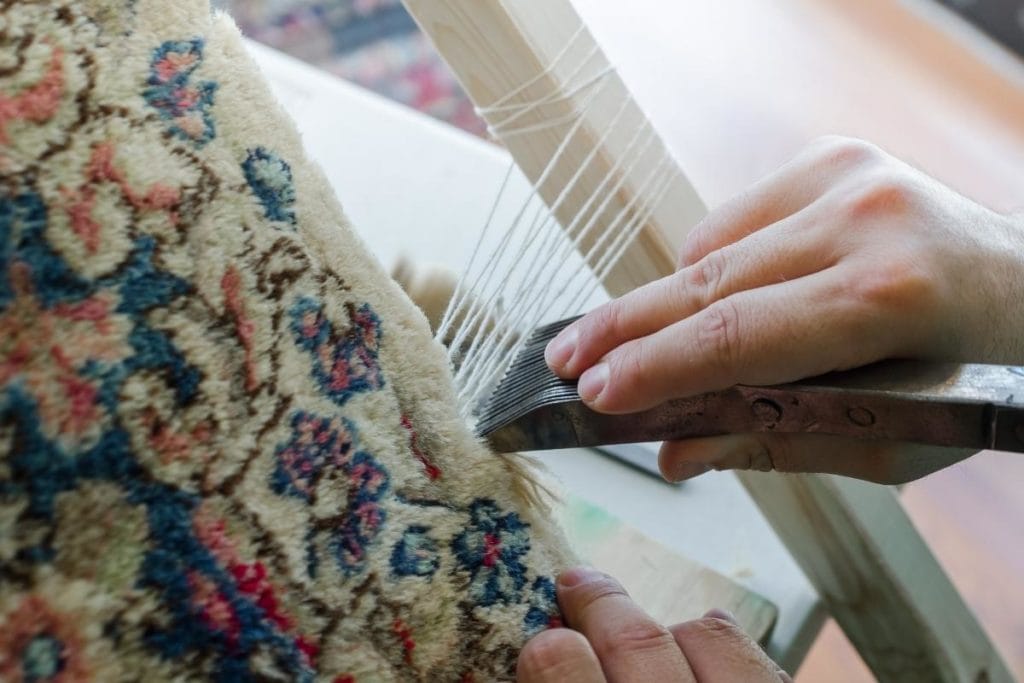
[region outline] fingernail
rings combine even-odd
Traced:
[[[734,615],[730,612],[726,610],[718,608],[714,608],[704,614],[704,618],[713,618],[723,620],[733,624],[734,625],[739,625]]]
[[[545,359],[549,367],[554,370],[559,370],[565,367],[574,354],[577,346],[578,337],[578,333],[574,325],[562,331],[562,332],[548,344],[545,350]]]
[[[576,567],[565,571],[560,574],[557,581],[560,587],[568,588],[593,582],[604,578],[605,574],[591,567]]]
[[[604,390],[609,378],[609,369],[606,363],[599,363],[589,369],[580,377],[578,385],[578,392],[582,400],[586,402],[591,402],[597,398]]]
[[[711,467],[703,463],[695,462],[687,462],[682,462],[674,463],[670,466],[670,470],[666,474],[666,478],[672,482],[679,482],[687,480],[711,471]]]

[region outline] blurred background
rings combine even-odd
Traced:
[[[478,135],[483,133],[485,128],[451,74],[404,8],[400,0],[215,0],[214,5],[229,12],[247,36],[399,102]]]
[[[214,0],[214,5],[229,12],[247,36],[413,108],[475,134],[482,135],[485,128],[455,80],[402,5],[401,0]],[[1010,49],[1024,55],[1024,3],[1020,0],[934,0],[957,12]]]

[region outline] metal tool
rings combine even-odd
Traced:
[[[527,451],[679,439],[747,432],[816,433],[867,439],[883,439],[939,446],[1024,452],[1024,368],[999,365],[951,364],[908,361],[887,361],[848,372],[838,372],[789,384],[762,387],[742,385],[689,398],[673,400],[647,411],[625,415],[602,415],[591,410],[580,401],[574,381],[561,380],[547,368],[543,355],[547,343],[576,317],[538,328],[518,355],[480,413],[477,430],[497,452]]]

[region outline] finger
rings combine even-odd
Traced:
[[[972,449],[944,448],[880,440],[863,440],[818,434],[751,433],[664,443],[659,454],[659,468],[669,481],[680,481],[710,470],[732,469],[762,471],[830,473],[891,485],[906,483],[958,462],[975,453]]]
[[[653,620],[630,599],[620,584],[607,575],[588,568],[576,568],[563,573],[558,579],[558,600],[564,616],[571,627],[578,630],[587,638],[600,661],[606,677],[611,681],[624,682],[640,681],[695,682],[691,671],[671,633]]]
[[[883,306],[860,293],[840,267],[806,277],[732,295],[651,335],[620,345],[581,375],[578,385],[579,396],[595,411],[610,413],[628,413],[646,409],[670,399],[718,390],[737,384],[766,385],[863,365],[875,360],[904,353],[924,336],[923,320],[888,320]]]
[[[670,631],[689,662],[698,681],[702,683],[731,683],[738,680],[747,683],[791,683],[791,679],[764,653],[762,649],[733,622],[715,617],[707,617],[671,627]]]
[[[603,674],[599,660],[587,640],[581,633],[568,629],[558,628],[542,632],[529,641],[520,653],[517,668],[517,683],[602,683],[606,680]]]
[[[548,346],[545,356],[549,366],[562,377],[571,378],[577,377],[612,349],[628,341],[648,335],[706,308],[714,302],[736,293],[813,274],[833,265],[840,256],[830,240],[822,234],[826,220],[820,220],[814,209],[809,209],[707,255],[698,262],[671,275],[643,286],[594,310],[562,331]]]
[[[741,239],[811,205],[854,167],[880,161],[885,156],[877,147],[863,141],[833,136],[828,136],[817,140],[788,162],[740,194],[709,213],[706,218],[691,230],[679,258],[679,267],[685,267],[694,264],[712,252]]]

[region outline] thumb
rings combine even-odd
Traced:
[[[659,457],[659,466],[666,479],[677,482],[713,469],[731,469],[764,471],[832,473],[889,485],[906,483],[958,462],[973,454],[974,450],[936,447],[881,440],[862,440],[818,434],[788,434],[764,432],[666,442],[662,445]]]

